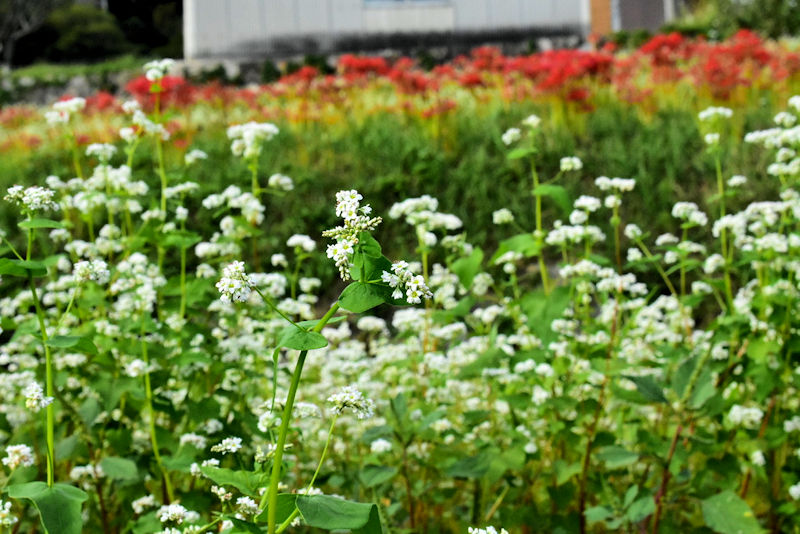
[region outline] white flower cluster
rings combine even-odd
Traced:
[[[502,208],[493,212],[492,217],[493,224],[497,225],[513,223],[514,221],[514,215],[508,208]]]
[[[514,143],[521,139],[521,129],[513,127],[505,131],[501,137],[501,139],[506,146],[509,146]]]
[[[58,205],[53,199],[56,192],[50,189],[38,186],[33,186],[26,188],[19,185],[14,185],[8,189],[4,200],[16,205],[26,211],[53,210],[58,210]]]
[[[88,146],[86,150],[86,155],[90,157],[95,156],[102,164],[107,164],[115,154],[117,150],[115,146],[107,143],[93,143]]]
[[[618,193],[630,192],[634,189],[636,181],[632,179],[621,178],[617,177],[611,178],[605,176],[601,176],[595,179],[595,185],[602,191],[612,191]]]
[[[207,153],[201,150],[197,149],[193,149],[186,153],[184,157],[184,161],[187,166],[195,163],[201,160],[206,160],[208,157]]]
[[[238,186],[230,185],[220,194],[211,194],[202,201],[203,206],[208,209],[213,209],[226,205],[230,208],[240,209],[243,217],[252,224],[260,224],[263,222],[265,209],[264,205],[251,192],[243,192]]]
[[[246,302],[249,297],[253,283],[249,276],[245,271],[244,262],[240,261],[234,261],[226,266],[223,270],[221,279],[217,282],[216,287],[221,294],[220,301],[228,303],[232,301]]]
[[[20,444],[18,445],[10,445],[6,447],[6,457],[2,459],[2,463],[12,471],[20,466],[32,466],[34,463],[34,457],[32,448],[27,445]]]
[[[24,394],[26,398],[26,407],[36,412],[37,412],[46,407],[54,401],[53,397],[45,396],[42,387],[36,382],[30,382],[26,388]]]
[[[175,64],[175,60],[168,58],[159,60],[155,60],[148,62],[142,67],[145,72],[145,76],[147,80],[153,82],[161,80]]]
[[[562,157],[560,160],[560,169],[562,172],[577,171],[581,170],[583,168],[583,164],[579,157],[572,156],[567,157]]]
[[[235,453],[242,448],[242,438],[238,437],[229,437],[223,439],[220,443],[210,448],[212,452],[219,452],[223,454],[231,454]]]
[[[328,258],[333,259],[343,281],[350,280],[350,268],[352,256],[358,243],[358,233],[364,231],[373,231],[382,220],[380,217],[370,217],[372,210],[369,204],[360,205],[360,201],[364,198],[355,190],[343,190],[336,193],[336,215],[344,218],[344,225],[323,232],[323,236],[335,238],[336,242],[328,246],[326,252]]]
[[[79,97],[58,101],[52,105],[52,110],[45,112],[45,119],[48,124],[61,124],[69,122],[72,115],[77,113],[84,109],[86,105],[86,99]]]
[[[183,523],[186,518],[188,510],[185,507],[178,503],[173,503],[166,506],[162,506],[157,513],[159,519],[162,523],[169,522],[173,522],[179,524]]]
[[[698,113],[698,119],[704,122],[709,121],[720,118],[721,119],[727,119],[732,118],[733,112],[730,108],[722,107],[716,107],[712,106],[705,109]]]
[[[137,499],[131,502],[132,508],[137,515],[141,514],[148,508],[154,507],[156,504],[155,496],[151,494]]]
[[[310,236],[303,234],[294,234],[287,239],[286,246],[294,248],[298,248],[305,252],[309,253],[314,251],[316,247],[316,243]]]
[[[495,527],[491,526],[486,526],[488,527],[482,528],[468,527],[468,534],[509,534],[506,529],[502,528],[498,531]]]
[[[249,159],[257,158],[261,153],[263,143],[270,140],[278,134],[279,130],[277,126],[271,123],[259,123],[252,121],[244,124],[230,126],[227,130],[227,137],[232,140],[231,147],[231,151],[235,156],[242,157]]]
[[[761,423],[764,414],[761,409],[754,407],[745,407],[737,404],[731,407],[728,416],[729,421],[735,426],[742,426],[751,429],[756,427]]]
[[[695,226],[705,226],[708,221],[707,215],[699,209],[697,205],[693,202],[677,202],[673,207],[671,212],[673,217],[684,220]]]
[[[11,514],[11,502],[5,502],[0,499],[0,526],[6,526],[10,527],[18,522],[18,518],[12,515]]]
[[[289,177],[281,174],[272,174],[268,179],[268,186],[274,189],[281,191],[290,191],[294,189],[294,184],[293,180]]]
[[[415,275],[409,268],[409,264],[404,261],[394,262],[391,268],[392,272],[383,271],[381,279],[393,289],[392,297],[395,299],[402,299],[405,292],[405,298],[409,304],[415,304],[420,303],[422,298],[428,299],[433,296],[422,275]]]
[[[374,408],[374,404],[371,400],[364,397],[363,393],[353,386],[345,386],[340,392],[332,395],[328,398],[328,402],[333,403],[333,409],[336,414],[340,414],[347,408],[352,409],[358,419],[362,420],[372,417]]]
[[[90,261],[80,261],[74,264],[73,273],[78,282],[83,282],[94,281],[102,285],[107,283],[110,278],[110,272],[105,261],[99,260],[92,260]]]

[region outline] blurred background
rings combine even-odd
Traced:
[[[764,37],[773,38],[796,35],[800,30],[799,0],[99,0],[1,0],[0,5],[0,55],[3,65],[0,103],[46,100],[58,91],[84,95],[100,89],[116,93],[144,60],[160,57],[185,58],[183,74],[200,83],[215,80],[236,84],[269,82],[309,64],[324,72],[331,71],[339,54],[351,52],[412,57],[427,69],[480,45],[490,44],[501,47],[508,53],[524,53],[553,48],[591,47],[611,42],[622,48],[637,48],[655,33],[676,31],[691,37],[701,36],[713,41],[723,40],[742,28],[753,29]],[[54,88],[43,93],[30,90],[39,87]]]

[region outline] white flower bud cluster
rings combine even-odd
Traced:
[[[175,60],[168,58],[151,61],[146,63],[143,67],[145,74],[146,80],[153,82],[161,80],[175,64]]]
[[[328,246],[326,252],[328,258],[333,259],[339,271],[341,279],[345,281],[350,279],[349,269],[352,262],[352,256],[358,243],[358,233],[364,231],[373,231],[382,220],[380,217],[370,217],[372,210],[369,204],[361,206],[360,201],[364,198],[355,190],[343,190],[336,193],[336,214],[344,219],[344,225],[323,232],[323,236],[335,238],[336,242]]]
[[[521,129],[513,127],[505,131],[501,137],[501,139],[506,146],[509,146],[521,139]]]
[[[581,170],[583,168],[583,164],[579,157],[572,156],[567,157],[560,158],[560,169],[562,172],[577,171]]]
[[[6,447],[6,457],[2,459],[2,463],[12,471],[20,466],[32,466],[34,463],[34,457],[32,448],[27,445],[20,444],[18,445],[10,445]]]
[[[208,157],[207,153],[201,150],[197,149],[193,149],[185,154],[184,159],[186,166],[191,165],[201,160],[206,160]]]
[[[54,401],[53,397],[45,396],[42,388],[37,382],[30,382],[26,388],[24,394],[26,398],[26,407],[32,411],[37,412],[46,407]]]
[[[56,192],[50,189],[38,186],[33,186],[26,188],[19,185],[14,185],[8,189],[4,200],[16,205],[26,211],[37,211],[58,210],[58,205],[53,199]]]
[[[223,454],[231,454],[235,453],[242,448],[242,438],[238,437],[229,437],[223,439],[220,443],[210,448],[212,452],[219,452]]]
[[[77,113],[84,109],[86,105],[86,99],[79,97],[69,99],[60,101],[53,104],[52,110],[45,112],[45,119],[47,123],[52,125],[59,124],[64,124],[68,122],[73,114]]]
[[[234,301],[246,302],[249,297],[253,283],[249,276],[245,271],[244,261],[235,261],[224,267],[221,279],[217,282],[216,287],[221,294],[220,300],[227,303]]]
[[[341,414],[347,408],[351,409],[355,414],[358,419],[362,420],[372,417],[374,412],[374,404],[371,400],[364,397],[363,393],[353,386],[345,386],[340,392],[332,395],[328,398],[328,402],[333,403],[333,409],[336,414]]]
[[[671,211],[673,217],[684,220],[696,226],[705,226],[708,221],[707,215],[699,209],[697,205],[693,202],[678,202],[673,206],[672,213]]]
[[[293,248],[299,248],[303,251],[309,253],[314,251],[316,247],[316,242],[311,238],[307,235],[303,234],[294,234],[287,240],[286,245]]]
[[[11,514],[11,502],[5,502],[0,499],[0,526],[6,526],[10,527],[18,522],[18,518]]]
[[[630,192],[634,189],[636,181],[633,179],[628,179],[616,177],[612,178],[601,176],[595,179],[595,185],[602,191],[612,191],[618,193]]]
[[[94,156],[103,164],[107,164],[116,152],[117,148],[113,145],[105,143],[93,143],[88,146],[86,150],[86,155],[90,157]]]
[[[293,180],[289,177],[281,174],[272,174],[268,179],[268,187],[281,191],[290,191],[294,189],[294,184]]]
[[[392,297],[396,299],[401,299],[404,295],[409,304],[416,304],[421,302],[422,298],[429,299],[433,296],[422,275],[415,275],[409,268],[409,264],[404,261],[394,262],[391,268],[392,272],[383,271],[381,279],[393,289]]]
[[[514,222],[514,215],[508,208],[502,208],[493,212],[492,217],[493,224],[498,225],[505,224],[509,224]]]
[[[733,426],[742,426],[751,429],[757,427],[761,422],[763,418],[763,412],[761,409],[754,407],[746,407],[736,404],[729,410],[728,419]]]
[[[166,506],[162,506],[157,513],[159,519],[162,523],[169,522],[180,524],[185,520],[188,511],[185,507],[178,503],[173,503]]]
[[[110,272],[105,261],[99,260],[93,260],[89,261],[80,261],[76,263],[73,268],[73,273],[76,279],[80,283],[94,281],[102,285],[108,283],[110,276]]]
[[[509,534],[507,529],[501,528],[499,532],[494,526],[488,526],[484,528],[480,528],[470,527],[468,529],[468,534]]]
[[[698,113],[698,119],[704,122],[711,121],[717,119],[727,119],[732,118],[733,112],[730,108],[722,107],[716,107],[712,106],[705,109]]]
[[[232,141],[231,146],[231,151],[235,156],[242,157],[249,159],[257,158],[261,153],[263,143],[270,140],[278,134],[279,130],[277,126],[271,123],[259,123],[252,121],[244,124],[230,126],[227,130],[227,136]]]

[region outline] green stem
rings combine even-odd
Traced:
[[[535,237],[538,248],[538,260],[544,293],[548,295],[550,290],[549,278],[547,269],[543,254],[544,244],[544,236],[542,220],[542,200],[541,195],[536,192],[540,184],[538,173],[536,169],[535,162],[532,157],[531,166],[531,171],[533,183],[533,189],[532,193],[535,199],[535,217],[536,233]]]
[[[255,286],[253,288],[270,308],[274,311],[280,316],[287,321],[296,327],[304,330],[306,330],[290,318],[280,310],[278,309],[276,305]]]
[[[167,496],[170,502],[174,501],[174,495],[167,471],[163,463],[160,455],[156,432],[155,420],[156,416],[153,406],[153,397],[149,371],[150,364],[145,337],[146,328],[145,315],[143,312],[140,330],[142,359],[144,360],[146,365],[144,377],[146,400],[149,417],[149,431],[155,460],[160,471],[166,488]]]
[[[186,274],[186,267],[187,253],[185,247],[181,247],[181,255],[180,260],[181,264],[180,281],[181,298],[180,305],[179,314],[182,319],[185,315],[187,299]]]
[[[729,310],[731,309],[733,300],[731,279],[730,274],[730,269],[728,259],[728,253],[727,232],[724,226],[720,233],[721,249],[722,255],[725,260],[723,264],[725,291]],[[725,217],[726,211],[724,192],[724,182],[722,174],[720,157],[718,151],[715,156],[715,166],[720,207],[720,218]]]
[[[302,373],[303,367],[308,351],[303,349],[299,355],[292,377],[283,413],[274,455],[269,489],[262,498],[260,505],[261,510],[268,503],[267,513],[268,519],[268,534],[276,534],[276,527],[278,492],[278,487],[281,474],[282,458],[295,398]],[[315,326],[312,331],[319,333],[340,307],[336,301]]]
[[[305,491],[304,495],[308,495],[312,488],[326,458],[328,449],[332,440],[334,428],[339,415],[337,412],[332,421],[324,448],[320,459],[314,474],[310,482]],[[286,529],[299,514],[299,510],[296,506],[295,508],[288,518],[278,527],[276,532],[279,533]]]
[[[55,396],[54,391],[52,365],[52,357],[50,349],[47,343],[48,339],[44,318],[44,314],[36,292],[36,287],[32,275],[29,274],[29,283],[40,328],[42,342],[45,353],[46,381],[46,396],[51,397]],[[54,444],[54,406],[52,401],[46,408],[46,433],[47,455],[47,483],[51,488],[54,484],[55,457]]]

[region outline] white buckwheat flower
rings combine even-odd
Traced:
[[[560,158],[560,169],[562,172],[577,171],[581,170],[583,167],[583,163],[579,158],[574,156]]]
[[[186,166],[191,165],[201,160],[206,160],[208,157],[207,153],[198,149],[194,149],[185,154],[184,159]]]
[[[350,269],[351,259],[358,241],[358,234],[363,231],[373,231],[382,220],[380,217],[370,217],[372,210],[368,204],[361,206],[362,195],[355,190],[343,190],[336,193],[336,214],[344,219],[344,225],[323,232],[322,236],[335,238],[336,242],[328,246],[326,251],[327,257],[333,259],[340,273],[340,277],[345,281],[350,279]]]
[[[363,394],[353,386],[346,386],[338,393],[331,395],[327,400],[334,405],[333,409],[336,414],[340,414],[347,408],[351,408],[358,418],[362,420],[373,416],[374,404],[370,399],[365,398]]]
[[[34,463],[34,459],[33,450],[28,445],[20,444],[18,445],[10,445],[6,447],[6,457],[2,459],[2,463],[12,471],[20,466],[32,466]]]
[[[272,174],[268,179],[268,186],[274,189],[282,191],[290,191],[294,189],[294,184],[293,180],[289,177],[281,174]]]
[[[107,283],[110,278],[110,272],[105,261],[99,260],[92,260],[90,261],[80,261],[76,263],[73,268],[73,273],[77,281],[82,283],[83,282],[94,281],[102,285]]]
[[[5,502],[0,499],[0,526],[6,526],[10,527],[18,522],[18,518],[11,514],[11,502]]]
[[[26,407],[36,412],[37,412],[46,407],[54,401],[53,397],[45,396],[42,388],[37,382],[30,382],[26,388],[24,394],[26,398]]]
[[[244,262],[240,261],[235,261],[223,268],[223,273],[221,279],[217,282],[216,287],[221,294],[220,300],[224,302],[238,301],[245,302],[249,297],[253,283],[250,277],[245,271]]]
[[[19,185],[14,185],[7,190],[7,194],[3,199],[16,205],[26,211],[51,210],[58,210],[58,204],[52,200],[56,192],[45,187],[35,186],[25,188]]]
[[[242,448],[242,438],[238,437],[229,437],[224,439],[218,444],[212,447],[211,450],[213,452],[219,452],[223,454],[235,453]]]
[[[514,219],[514,215],[508,208],[502,208],[493,212],[492,217],[493,224],[497,225],[513,223]]]
[[[521,139],[521,130],[518,128],[510,128],[504,132],[501,137],[502,142],[507,146],[509,146]]]
[[[392,272],[383,271],[381,278],[383,282],[387,283],[394,290],[391,296],[395,299],[405,298],[409,304],[415,304],[420,303],[422,298],[432,298],[432,294],[425,281],[423,275],[415,275],[409,268],[409,264],[404,261],[394,262],[391,268]]]

